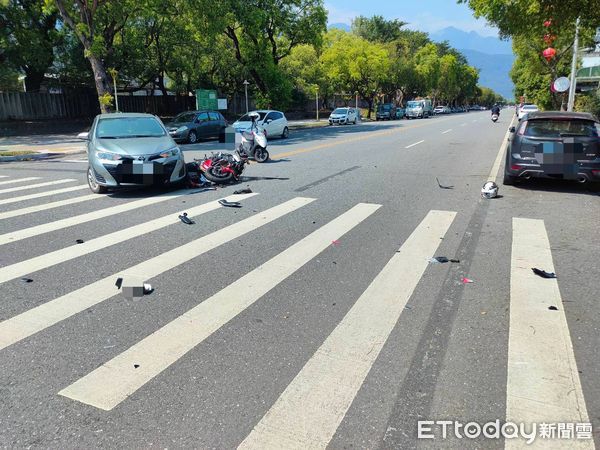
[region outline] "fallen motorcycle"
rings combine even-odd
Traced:
[[[208,180],[217,184],[225,184],[238,181],[244,169],[246,164],[249,164],[248,158],[243,155],[236,149],[233,154],[223,153],[213,153],[210,157],[205,156],[203,160],[195,160],[198,165],[200,173]]]

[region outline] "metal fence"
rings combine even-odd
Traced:
[[[92,118],[100,112],[97,95],[93,92],[86,91],[56,94],[44,93],[0,92],[0,121],[13,120],[21,121],[28,120],[75,119]],[[159,116],[173,116],[182,111],[190,110],[195,108],[195,97],[177,96],[140,96],[118,95],[119,111],[128,112],[139,112],[155,114]]]

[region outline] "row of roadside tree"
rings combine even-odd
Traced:
[[[405,22],[378,17],[356,17],[349,32],[338,29],[327,30],[327,12],[321,0],[94,0],[0,0],[0,90],[19,89],[18,75],[23,78],[28,91],[38,91],[42,85],[58,84],[62,87],[95,86],[102,111],[113,110],[115,80],[120,92],[131,92],[150,86],[166,95],[169,91],[186,95],[198,87],[217,89],[226,96],[244,92],[244,80],[249,80],[251,92],[258,106],[285,109],[303,104],[318,95],[325,104],[338,94],[349,98],[358,95],[371,107],[383,96],[399,104],[414,97],[429,97],[436,103],[463,105],[470,103],[489,105],[502,100],[494,92],[478,85],[478,70],[469,65],[464,56],[447,43],[432,42],[426,33],[407,29]]]

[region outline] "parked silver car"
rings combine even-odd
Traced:
[[[136,113],[99,114],[94,120],[89,133],[80,133],[78,137],[87,141],[88,166],[87,177],[90,189],[95,193],[105,193],[108,189],[124,185],[142,185],[175,183],[186,177],[186,172],[183,154],[160,120],[155,115]]]

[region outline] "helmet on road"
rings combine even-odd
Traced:
[[[498,189],[499,189],[495,182],[489,181],[484,184],[482,188],[481,193],[482,198],[492,199],[493,198],[497,197],[498,193]]]

